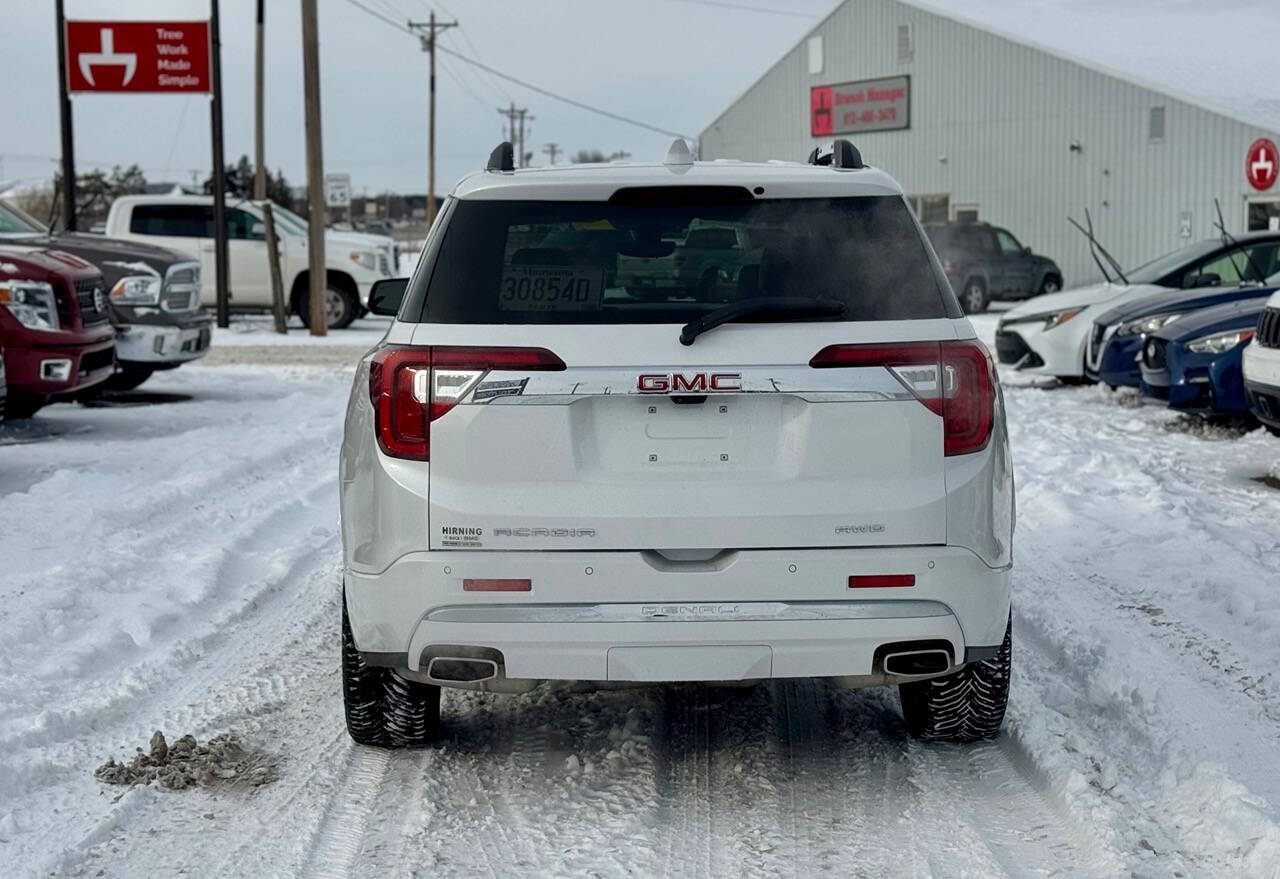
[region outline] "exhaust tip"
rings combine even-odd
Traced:
[[[477,683],[498,678],[498,664],[490,659],[447,656],[438,656],[431,659],[427,668],[427,675],[434,680],[461,683]]]
[[[877,669],[884,674],[899,677],[912,677],[936,675],[950,671],[954,666],[952,644],[946,640],[934,639],[890,643],[881,645],[876,651],[875,662]]]

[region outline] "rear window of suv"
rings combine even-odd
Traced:
[[[414,275],[403,316],[431,323],[543,324],[682,323],[731,302],[754,297],[794,296],[831,298],[845,303],[847,310],[840,320],[886,320],[955,317],[959,311],[905,202],[898,196],[819,199],[776,199],[694,204],[460,200],[453,203],[433,264]]]

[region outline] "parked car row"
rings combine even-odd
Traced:
[[[7,399],[4,406],[8,418],[26,418],[51,401],[80,398],[108,389],[122,390],[136,387],[157,371],[171,369],[204,356],[210,348],[212,322],[201,306],[201,264],[177,252],[134,241],[123,241],[92,234],[54,234],[15,207],[0,202],[0,306],[0,342],[7,365]]]
[[[1100,381],[1113,388],[1130,387],[1175,409],[1210,417],[1259,420],[1274,432],[1280,431],[1280,232],[1269,231],[1205,241],[1179,250],[1099,284],[1067,291],[1013,308],[1002,317],[997,329],[996,344],[999,361],[1031,373],[1056,377],[1067,383]]]

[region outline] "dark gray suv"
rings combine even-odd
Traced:
[[[1033,253],[1005,229],[980,222],[926,223],[925,230],[966,313],[984,312],[991,300],[1019,300],[1059,291],[1063,285],[1063,272],[1053,260]]]

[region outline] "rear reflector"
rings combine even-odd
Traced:
[[[974,339],[953,341],[830,345],[818,352],[809,363],[814,368],[882,367],[888,370],[928,408],[944,420],[944,453],[947,457],[981,451],[987,446],[993,429],[996,381],[993,363],[985,347]]]
[[[898,574],[896,575],[872,575],[850,576],[848,582],[848,588],[876,588],[911,587],[915,585],[915,574]]]
[[[463,579],[463,591],[488,592],[531,592],[531,579]]]

